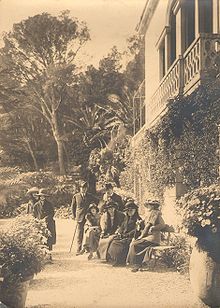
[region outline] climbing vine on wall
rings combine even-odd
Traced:
[[[146,131],[142,139],[127,155],[127,167],[121,175],[122,181],[126,177],[132,179],[137,172],[141,173],[141,181],[155,196],[159,197],[163,195],[164,188],[170,185],[174,186],[177,170],[181,175],[183,183],[187,185],[188,189],[192,189],[201,185],[208,185],[216,181],[218,176],[218,166],[219,162],[217,150],[218,148],[218,130],[217,126],[220,122],[220,80],[216,79],[205,86],[201,86],[189,96],[185,97],[178,97],[170,102],[167,107],[167,112],[155,126]]]

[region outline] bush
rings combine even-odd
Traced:
[[[15,219],[0,232],[0,264],[3,265],[2,270],[3,275],[5,280],[11,283],[19,282],[39,272],[43,269],[45,262],[45,257],[47,250],[46,244],[49,233],[44,222],[35,219],[29,216],[19,217]]]
[[[166,265],[169,267],[175,268],[177,271],[183,274],[188,273],[190,257],[192,249],[191,246],[186,237],[182,236],[177,236],[179,237],[174,237],[170,239],[170,244],[176,246],[176,247],[170,250],[166,250],[161,252],[161,261]]]
[[[71,209],[70,207],[61,206],[60,208],[56,210],[55,214],[55,218],[67,219],[71,218],[72,214]]]
[[[182,227],[187,234],[198,238],[205,237],[209,233],[215,234],[220,232],[220,187],[214,184],[208,187],[201,187],[190,192],[184,195],[176,204],[178,211],[182,218]]]

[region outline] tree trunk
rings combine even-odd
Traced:
[[[33,150],[31,146],[29,141],[27,141],[26,144],[29,152],[32,158],[34,166],[35,171],[38,171],[39,169],[39,168],[35,155]]]
[[[57,119],[57,115],[56,112],[53,112],[53,120],[52,118],[53,124],[53,133],[55,140],[57,144],[57,151],[58,157],[59,169],[60,175],[65,175],[66,173],[64,159],[64,152],[63,141],[61,136]]]

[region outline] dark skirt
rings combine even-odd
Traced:
[[[99,227],[91,227],[86,230],[85,229],[84,236],[84,241],[83,246],[90,252],[96,252],[98,247],[99,242],[100,232],[101,232]]]
[[[135,240],[131,243],[128,254],[126,262],[130,264],[131,265],[141,265],[143,261],[149,260],[149,258],[147,256],[151,257],[149,255],[151,251],[151,249],[150,248],[157,245],[157,244],[150,242],[143,238],[144,239]]]
[[[47,227],[50,232],[50,235],[48,239],[47,244],[50,250],[52,249],[52,245],[56,244],[56,229],[55,220],[53,219],[49,219],[51,220],[46,220]]]
[[[115,235],[112,235],[106,238],[102,238],[99,240],[98,251],[97,249],[98,253],[98,254],[101,260],[107,260],[108,250],[111,243],[112,242]]]
[[[114,239],[110,244],[108,251],[108,259],[111,263],[121,265],[125,264],[126,262],[127,255],[129,250],[129,246],[131,242],[131,239]]]

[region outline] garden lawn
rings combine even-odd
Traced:
[[[177,307],[188,308],[202,308],[207,307],[200,302],[195,297],[192,292],[189,281],[186,277],[179,274],[168,269],[158,269],[158,271],[132,273],[126,268],[113,268],[109,265],[96,260],[87,261],[87,255],[75,257],[74,253],[70,254],[68,253],[74,228],[74,222],[70,220],[57,220],[57,244],[54,251],[54,263],[46,266],[46,269],[35,277],[30,286],[26,306],[28,308],[62,308],[101,307],[106,308],[117,307],[136,308],[140,307],[147,308],[173,308]],[[75,252],[75,246],[72,251]]]

